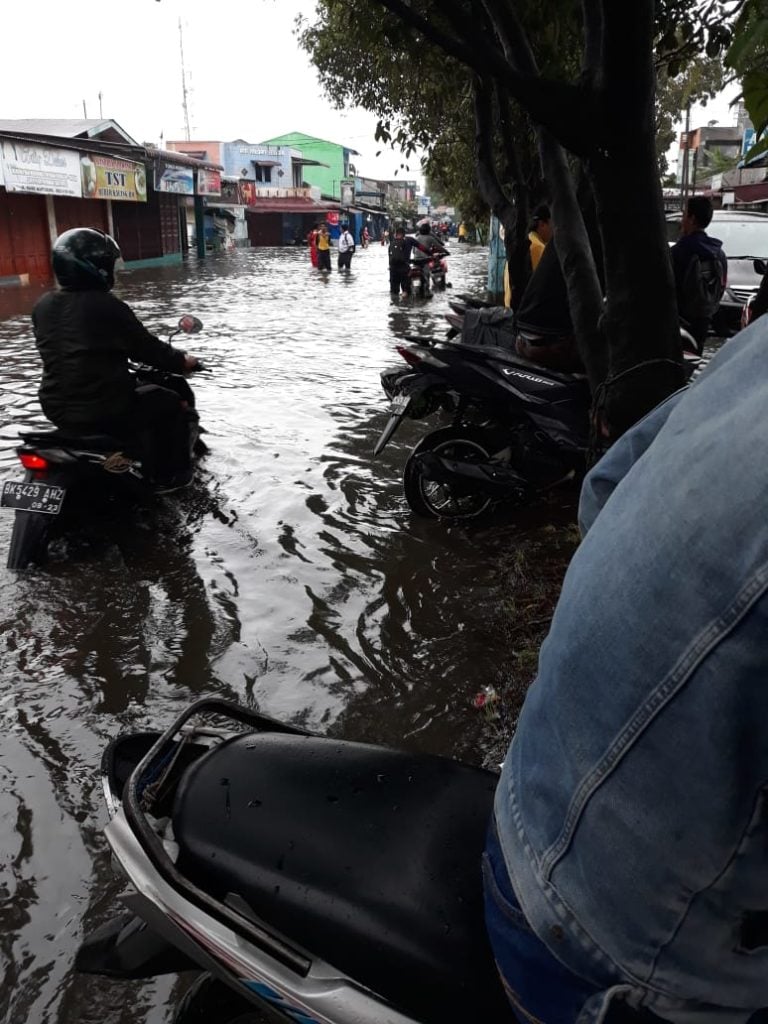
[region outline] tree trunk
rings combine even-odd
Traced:
[[[552,189],[552,213],[555,235],[554,240],[567,288],[569,305],[579,353],[584,364],[593,394],[605,378],[608,367],[608,356],[604,337],[599,329],[603,304],[600,283],[570,168],[563,149],[545,129],[539,128],[538,133],[543,174]]]
[[[648,153],[635,153],[629,150],[624,161],[600,160],[591,163],[590,172],[598,212],[603,248],[607,300],[603,320],[603,331],[608,339],[610,357],[609,378],[625,375],[606,388],[603,415],[610,438],[614,440],[658,403],[682,385],[682,356],[670,257],[664,229],[660,185],[654,172],[655,162]],[[636,147],[655,149],[651,140]]]
[[[603,327],[609,341],[610,365],[601,413],[609,438],[616,438],[683,383],[682,358],[670,257],[667,244],[655,141],[655,80],[653,68],[653,2],[640,0],[626,6],[603,1],[601,117],[603,141],[591,156],[586,166],[592,183],[603,245],[606,299]]]

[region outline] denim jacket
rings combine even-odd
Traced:
[[[680,1024],[740,1024],[768,1002],[768,377],[768,315],[727,343],[694,385],[662,404],[611,448],[585,481],[579,518],[586,534],[567,572],[558,606],[499,781],[495,809],[500,841],[512,884],[530,925],[560,962],[602,989],[579,1018],[600,1020],[614,994]]]

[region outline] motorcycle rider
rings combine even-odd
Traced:
[[[175,391],[155,385],[138,386],[129,368],[129,359],[177,374],[190,373],[198,366],[198,359],[161,341],[147,330],[127,305],[112,295],[115,262],[122,255],[116,241],[102,231],[81,227],[66,231],[57,238],[52,249],[52,266],[59,287],[40,298],[32,311],[33,330],[44,370],[38,396],[45,416],[61,429],[81,434],[106,433],[126,440],[137,439],[151,460],[155,482],[167,490],[190,482],[191,478],[187,423],[182,402]],[[162,443],[152,444],[153,439],[162,437]]]
[[[583,372],[583,366],[576,348],[575,336],[570,314],[566,285],[556,248],[553,243],[546,245],[541,253],[537,268],[531,277],[523,294],[517,314],[516,352],[522,357],[544,367],[564,372]]]
[[[417,252],[413,255],[413,259],[420,271],[423,291],[428,294],[430,288],[428,268],[428,264],[431,258],[436,255],[447,255],[447,251],[440,240],[433,233],[429,220],[423,220],[417,226],[416,240],[417,244]]]

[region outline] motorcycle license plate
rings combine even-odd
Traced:
[[[396,395],[392,400],[389,411],[391,415],[403,415],[411,401],[411,397],[407,395]]]
[[[0,507],[55,515],[60,512],[66,492],[62,487],[33,482],[4,481],[0,495]]]

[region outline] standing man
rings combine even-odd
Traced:
[[[346,270],[349,271],[351,267],[351,260],[355,250],[354,238],[344,223],[339,237],[338,246],[338,271]]]
[[[406,294],[410,294],[411,290],[409,275],[410,257],[413,246],[413,240],[405,237],[405,229],[401,226],[397,226],[392,240],[389,245],[389,265],[390,293],[398,296],[401,290]]]
[[[709,198],[702,196],[693,196],[688,199],[681,223],[681,237],[671,250],[679,314],[699,345],[703,345],[711,326],[712,318],[718,307],[724,290],[727,277],[727,260],[720,240],[709,236],[705,230],[712,220],[713,208]]]
[[[317,234],[316,247],[317,245],[318,269],[321,271],[331,272],[330,250],[331,244],[330,236],[325,222],[320,224]]]

